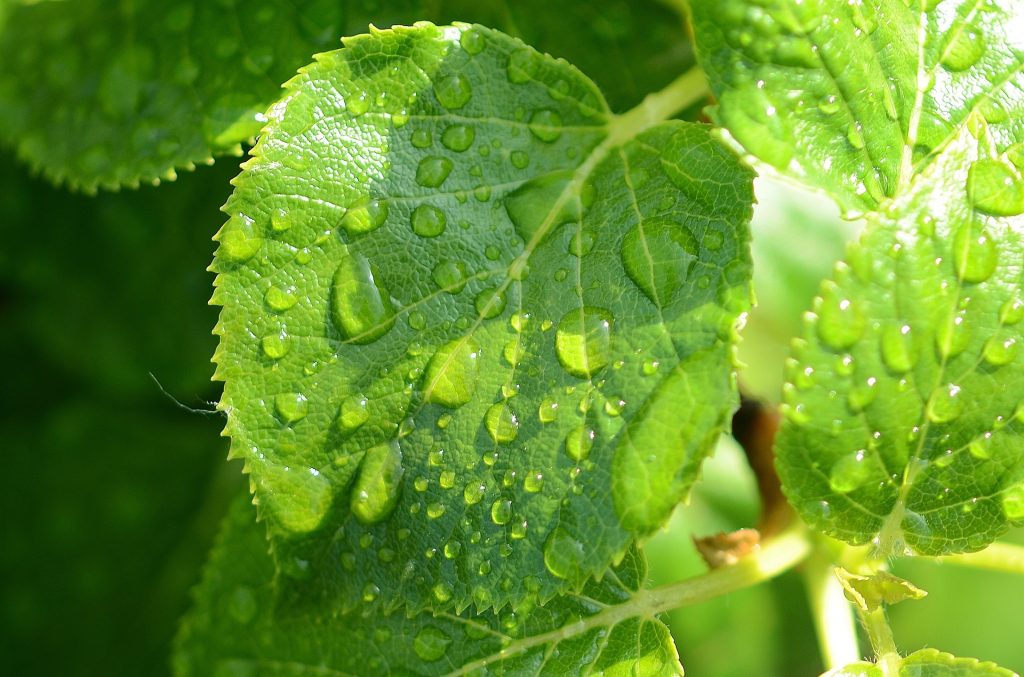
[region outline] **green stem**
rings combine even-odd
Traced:
[[[661,90],[650,94],[639,104],[627,112],[612,118],[609,124],[609,138],[601,145],[618,146],[658,123],[671,118],[709,95],[710,90],[702,68],[694,67],[678,77]]]
[[[808,559],[802,570],[805,585],[809,598],[819,644],[826,670],[837,668],[859,661],[861,657],[853,611],[834,572],[833,564],[825,552],[816,549]]]
[[[899,673],[901,658],[894,641],[891,628],[888,622],[884,605],[870,612],[861,612],[860,616],[876,656],[876,661],[884,677],[897,677]]]
[[[958,565],[1019,574],[1024,574],[1024,546],[1002,543],[995,543],[978,552],[946,556],[935,558],[939,561]]]

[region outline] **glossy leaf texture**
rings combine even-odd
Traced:
[[[623,116],[611,115],[594,84],[565,62],[542,56],[515,39],[482,27],[422,25],[347,39],[345,49],[321,55],[287,86],[225,209],[230,218],[218,235],[216,303],[223,305],[216,362],[234,455],[243,458],[283,571],[327,594],[340,594],[343,607],[375,601],[390,606],[500,608],[537,592],[541,600],[578,587],[622,556],[630,541],[659,527],[690,487],[736,402],[732,355],[737,316],[749,306],[751,174],[699,124],[658,121],[691,102],[695,93],[678,85]]]
[[[544,605],[502,614],[462,615],[425,613],[411,618],[402,613],[375,616],[371,626],[356,611],[342,616],[316,605],[283,605],[273,592],[274,562],[267,552],[263,529],[255,523],[252,508],[239,500],[229,515],[194,595],[195,605],[182,622],[172,666],[177,677],[208,675],[400,674],[404,675],[515,674],[546,675],[585,674],[660,676],[683,675],[668,628],[656,618],[644,617],[629,605],[646,576],[643,555],[635,548],[599,582],[588,583],[581,595],[557,598]]]
[[[1015,672],[1001,667],[991,662],[968,658],[956,657],[934,649],[922,649],[900,659],[899,677],[1019,677]],[[877,665],[866,661],[857,663],[826,673],[826,677],[882,677],[887,674]]]
[[[264,123],[263,113],[279,95],[279,85],[316,52],[336,45],[337,36],[364,32],[369,24],[388,25],[427,19],[436,21],[469,20],[510,28],[544,49],[592,66],[613,105],[627,107],[693,63],[681,20],[655,1],[600,0],[563,6],[534,0],[498,6],[466,0],[343,3],[326,0],[266,0],[162,3],[151,0],[114,4],[100,0],[78,0],[74,2],[13,3],[0,9],[0,130],[0,137],[17,148],[20,157],[54,180],[86,191],[172,179],[176,169],[189,169],[216,156],[241,153],[240,145],[251,141]],[[552,21],[562,27],[552,32]]]
[[[1024,399],[1018,385],[1024,380],[1024,360],[1019,354],[1024,316],[1021,269],[1024,223],[1021,216],[999,216],[983,179],[987,172],[998,170],[1014,180],[998,186],[1010,189],[1024,182],[1004,155],[994,156],[984,121],[976,120],[943,153],[907,193],[870,221],[860,242],[852,246],[811,310],[803,338],[795,343],[784,396],[786,420],[777,443],[779,472],[789,499],[811,525],[852,543],[874,542],[882,552],[934,555],[982,549],[1012,525],[1024,524]]]
[[[719,101],[713,115],[747,151],[781,172],[831,194],[848,213],[869,211],[906,188],[914,175],[933,160],[935,151],[962,126],[973,111],[987,118],[999,151],[1021,140],[1021,103],[1019,92],[1024,83],[1024,4],[1011,0],[979,3],[973,0],[764,0],[694,0],[691,4],[699,56]]]

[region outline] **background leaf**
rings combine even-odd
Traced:
[[[611,117],[594,85],[571,67],[486,28],[421,26],[348,39],[346,49],[323,55],[290,84],[225,210],[231,217],[219,235],[217,303],[223,304],[217,358],[235,456],[245,456],[263,517],[279,547],[282,567],[296,577],[319,576],[311,587],[341,591],[346,605],[379,599],[392,604],[495,607],[518,602],[533,585],[544,599],[604,571],[634,537],[659,527],[691,484],[735,402],[730,356],[735,318],[748,305],[750,174],[700,126],[658,122],[659,109],[648,107],[620,117]]]
[[[600,0],[566,5],[535,1],[493,4],[466,0],[416,1],[251,0],[247,2],[156,2],[148,0],[113,5],[102,0],[11,4],[0,39],[0,60],[6,65],[0,76],[0,127],[4,139],[17,147],[19,156],[54,180],[89,191],[174,178],[174,170],[213,160],[213,156],[242,153],[240,148],[261,130],[263,113],[280,92],[278,86],[315,53],[335,45],[338,36],[364,32],[369,23],[383,26],[425,20],[471,20],[502,27],[556,53],[593,68],[613,105],[628,107],[693,63],[680,19],[655,1]]]
[[[1024,12],[1020,2],[866,0],[853,3],[837,0],[747,2],[740,0],[695,0],[691,5],[700,58],[720,102],[713,115],[746,150],[783,173],[831,194],[847,212],[872,211],[882,202],[906,189],[913,176],[934,159],[934,153],[965,124],[972,111],[985,115],[1000,151],[1022,140],[1019,89],[1024,82],[1024,33],[1019,28]]]
[[[948,147],[905,197],[894,202],[884,215],[870,221],[860,242],[853,246],[809,314],[804,339],[795,345],[785,395],[787,419],[777,443],[779,472],[789,499],[809,524],[854,544],[873,540],[884,553],[900,552],[904,545],[915,553],[930,555],[981,549],[1014,524],[1024,523],[1024,451],[1019,384],[1024,366],[1017,354],[1024,309],[1021,294],[1022,217],[990,217],[978,203],[974,180],[978,170],[994,163],[1010,172],[1008,160],[988,158],[984,122],[974,128],[979,140],[966,131]]]
[[[909,677],[1017,677],[1016,673],[989,662],[983,662],[976,659],[956,657],[933,649],[924,649],[913,653],[901,660],[899,675]],[[827,673],[828,677],[882,677],[883,671],[876,665],[866,661]]]
[[[376,615],[370,625],[357,612],[339,616],[321,605],[291,607],[276,602],[272,580],[276,569],[268,551],[263,529],[255,523],[252,507],[237,500],[227,519],[196,593],[196,605],[183,624],[174,660],[176,676],[246,673],[250,675],[296,675],[313,673],[350,674],[382,673],[418,675],[462,674],[482,669],[503,674],[581,674],[592,672],[613,675],[683,675],[668,630],[659,620],[620,613],[643,582],[646,570],[642,555],[635,549],[600,582],[589,583],[581,595],[557,598],[544,605],[521,609],[519,613],[431,616],[428,612],[408,619],[404,614]]]

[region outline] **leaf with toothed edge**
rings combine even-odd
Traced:
[[[934,649],[922,649],[899,659],[898,677],[1020,677],[1015,672],[1001,667],[991,662],[968,658],[957,657]],[[827,672],[823,677],[883,677],[888,674],[877,664],[863,661]]]
[[[984,177],[988,171],[1013,172],[1007,158],[995,153],[984,120],[976,119],[938,157],[907,194],[889,204],[885,212],[871,218],[861,240],[851,247],[809,314],[803,338],[795,342],[784,396],[787,418],[777,442],[779,472],[789,500],[812,526],[851,543],[874,542],[883,554],[911,553],[934,555],[980,550],[1013,525],[1024,524],[1024,405],[1018,385],[1024,380],[1024,363],[1019,354],[1024,316],[1021,264],[1024,259],[1024,205],[1016,216],[995,216],[1005,201],[995,201]]]
[[[636,548],[629,549],[623,561],[599,582],[588,582],[580,596],[569,595],[513,613],[472,615],[422,614],[410,618],[402,613],[375,616],[371,627],[357,612],[342,616],[318,607],[281,605],[273,590],[274,563],[267,553],[263,530],[255,524],[251,507],[240,499],[230,511],[194,595],[194,606],[182,623],[175,645],[173,666],[176,677],[207,675],[394,674],[426,675],[493,674],[561,675],[574,674],[634,675],[665,677],[683,674],[669,630],[660,620],[648,616],[634,601],[647,572],[643,556]]]
[[[936,151],[963,126],[972,112],[984,114],[1000,152],[1023,140],[1024,102],[1019,95],[1024,83],[1024,3],[1008,0],[981,3],[975,0],[764,0],[692,0],[691,4],[699,59],[719,100],[711,115],[749,152],[778,171],[831,194],[846,212],[868,212],[905,189],[914,175],[933,161]]]
[[[626,115],[611,115],[594,84],[565,62],[540,55],[516,40],[482,27],[418,25],[347,39],[342,50],[321,55],[288,84],[225,209],[230,218],[218,235],[215,302],[222,305],[216,360],[234,456],[243,458],[280,567],[299,593],[336,598],[345,609],[371,601],[389,608],[499,608],[574,590],[622,556],[630,541],[659,527],[690,487],[736,403],[732,356],[737,318],[750,304],[747,226],[751,210],[751,172],[711,138],[708,127],[665,119],[700,96],[699,76],[686,76]],[[535,591],[528,589],[522,571],[537,572]]]
[[[601,0],[564,6],[538,0],[521,0],[511,5],[452,0],[441,3],[407,0],[336,2],[332,0],[264,0],[162,3],[146,0],[118,4],[96,0],[0,4],[0,131],[2,138],[16,147],[21,158],[53,180],[89,192],[174,179],[176,169],[188,169],[222,155],[237,155],[259,130],[263,111],[279,96],[279,85],[315,52],[333,47],[338,36],[363,32],[369,24],[388,25],[426,19],[444,23],[458,18],[507,28],[540,46],[592,66],[613,105],[626,107],[692,65],[693,58],[680,20],[656,1]],[[556,34],[548,29],[555,20],[563,24]],[[628,53],[631,59],[608,57]]]

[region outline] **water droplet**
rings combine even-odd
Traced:
[[[409,313],[407,320],[409,327],[417,331],[423,330],[426,326],[426,316],[420,311],[416,310]],[[415,380],[419,374],[413,375],[410,371],[410,380]]]
[[[531,471],[526,476],[524,480],[524,488],[527,492],[534,493],[540,492],[542,490],[544,482],[544,477],[542,473],[537,471]]]
[[[293,424],[303,419],[307,415],[308,409],[308,402],[306,397],[299,393],[280,393],[275,398],[275,408],[280,419],[287,424]]]
[[[507,523],[511,520],[513,513],[511,500],[505,499],[498,499],[491,505],[491,517],[493,522],[498,525],[503,525]]]
[[[534,77],[539,66],[539,56],[531,49],[525,48],[514,51],[510,54],[507,66],[507,74],[509,81],[515,84],[519,84],[526,83]]]
[[[296,305],[298,298],[295,294],[290,291],[281,289],[277,287],[270,287],[265,294],[264,300],[269,308],[276,312],[284,312],[290,309]]]
[[[519,420],[511,409],[507,400],[492,405],[485,413],[485,426],[492,439],[497,443],[508,443],[514,441],[518,434]]]
[[[571,374],[584,378],[589,378],[607,364],[611,355],[611,332],[612,316],[608,311],[597,307],[586,306],[569,311],[560,321],[555,338],[557,355],[562,366]]]
[[[592,250],[596,238],[591,232],[582,230],[577,230],[570,240],[568,247],[568,252],[577,257],[582,257],[586,255]]]
[[[550,423],[556,420],[558,409],[558,402],[550,398],[545,398],[539,406],[538,411],[539,420],[543,423]]]
[[[414,480],[413,485],[416,491],[421,493],[426,492],[429,487],[429,479],[423,477],[419,477]]]
[[[842,457],[833,465],[829,475],[829,483],[832,490],[838,493],[849,493],[864,485],[871,476],[871,470],[867,461],[867,455],[863,449],[853,454]]]
[[[504,199],[504,206],[517,232],[524,242],[529,243],[539,231],[549,232],[553,226],[568,222],[578,222],[582,214],[580,200],[574,197],[565,198],[564,193],[568,190],[572,176],[571,172],[559,171],[543,175],[529,181],[513,191]],[[554,213],[554,206],[560,203],[559,209]]]
[[[441,105],[450,110],[461,108],[469,102],[472,94],[472,87],[470,81],[466,76],[459,73],[455,73],[443,77],[434,84],[434,94]]]
[[[440,209],[431,205],[420,205],[413,210],[411,217],[411,225],[414,232],[421,237],[436,237],[443,233],[447,223],[447,219],[445,213]]]
[[[380,593],[380,588],[376,585],[372,583],[368,583],[364,587],[362,597],[364,602],[369,603],[374,601]]]
[[[261,345],[264,353],[268,358],[275,360],[281,359],[288,353],[290,345],[286,333],[282,330],[280,333],[264,336],[261,341]]]
[[[841,291],[834,283],[826,282],[824,286],[818,313],[817,332],[821,340],[833,349],[843,350],[852,346],[862,337],[865,328],[866,322],[860,308],[852,301],[844,296]]]
[[[579,578],[584,560],[584,553],[583,544],[562,527],[559,526],[552,530],[544,543],[544,561],[547,568],[552,575],[564,579],[575,580]]]
[[[1017,340],[1013,337],[1005,337],[993,336],[986,343],[983,350],[983,357],[990,364],[994,366],[1004,366],[1012,362],[1015,357],[1017,349]]]
[[[367,409],[367,398],[358,394],[345,398],[342,402],[339,409],[338,423],[343,432],[350,433],[364,424],[369,419],[369,413]]]
[[[941,64],[949,71],[963,71],[974,65],[981,57],[985,50],[985,42],[983,34],[972,27],[956,27],[949,32],[940,59]]]
[[[461,553],[462,545],[460,541],[456,540],[449,540],[444,547],[444,554],[447,559],[455,559]]]
[[[473,143],[475,136],[475,132],[474,128],[467,125],[458,124],[450,126],[442,133],[442,142],[445,147],[455,152],[462,152],[468,149]]]
[[[378,282],[369,262],[363,255],[351,252],[342,257],[332,281],[331,312],[333,321],[342,333],[352,342],[360,344],[372,342],[387,332],[394,325],[394,316],[389,294]]]
[[[478,31],[473,29],[469,29],[464,31],[460,37],[460,45],[471,55],[479,54],[484,48],[486,44],[486,38]]]
[[[429,156],[422,159],[418,164],[415,179],[420,186],[431,188],[435,188],[441,186],[448,177],[454,166],[453,162],[449,159],[445,157],[435,156]]]
[[[528,522],[525,520],[512,525],[510,529],[510,535],[512,539],[521,539],[526,537],[528,528]]]
[[[962,412],[964,404],[960,396],[961,392],[960,387],[954,384],[950,384],[933,392],[926,406],[926,414],[929,420],[935,423],[947,423],[956,419]]]
[[[439,486],[443,489],[450,489],[454,486],[455,480],[455,471],[447,470],[441,473],[439,477]]]
[[[697,259],[700,244],[690,230],[679,224],[661,219],[650,219],[631,228],[623,240],[621,251],[622,262],[629,277],[656,306],[663,307],[667,306],[687,280],[692,266]]]
[[[263,239],[257,232],[253,220],[240,214],[231,217],[218,232],[215,239],[219,242],[217,257],[232,263],[241,263],[253,257],[261,248],[263,244]]]
[[[968,198],[976,210],[995,216],[1012,216],[1024,213],[1024,183],[1013,166],[998,160],[984,159],[976,162],[971,166],[968,175],[967,188]]]
[[[414,147],[422,149],[429,147],[432,143],[432,135],[430,130],[425,128],[421,128],[414,131],[411,136],[411,142]]]
[[[976,283],[981,282],[989,278],[995,270],[997,263],[998,255],[995,243],[986,233],[976,231],[970,224],[965,224],[957,232],[954,237],[953,248],[955,269],[959,278],[968,283]]]
[[[445,260],[436,265],[432,272],[432,278],[439,288],[452,294],[459,294],[464,288],[469,276],[468,270],[466,266],[463,262],[454,260]]]
[[[437,502],[433,502],[427,505],[427,514],[429,518],[436,519],[442,516],[446,511],[446,507],[443,503]]]
[[[504,292],[498,288],[489,288],[483,290],[475,297],[474,302],[475,307],[480,316],[484,319],[491,319],[499,315],[504,311],[506,304],[506,297]]]
[[[570,458],[577,462],[581,462],[587,459],[592,448],[596,437],[596,432],[583,424],[570,431],[566,438],[565,445],[566,451]]]
[[[958,314],[950,320],[943,320],[938,323],[936,329],[936,348],[941,358],[948,360],[962,353],[968,346],[970,339],[970,333],[967,327],[962,314]]]
[[[380,227],[385,222],[389,212],[389,205],[388,201],[367,198],[350,207],[346,212],[341,221],[341,225],[349,234],[353,236],[370,232]]]
[[[917,353],[914,349],[911,334],[911,326],[904,324],[887,324],[882,328],[881,343],[881,356],[888,369],[897,374],[906,372],[913,368],[917,358]]]
[[[513,166],[517,169],[525,169],[529,164],[530,159],[528,154],[526,152],[517,150],[512,152],[510,155],[510,160]]]
[[[486,486],[478,482],[471,482],[465,486],[463,494],[466,505],[474,505],[480,502],[483,498],[486,492]]]
[[[1003,511],[1008,520],[1016,522],[1024,520],[1024,482],[1018,482],[1004,490],[1001,503]]]
[[[1000,314],[1000,320],[1001,324],[1009,326],[1019,324],[1024,318],[1024,302],[1019,297],[1015,296],[1006,301],[1001,307]]]
[[[441,659],[446,653],[448,648],[452,641],[449,635],[438,628],[430,625],[427,625],[418,632],[414,640],[414,651],[419,658],[426,662],[432,662]]]
[[[480,350],[479,345],[471,338],[452,340],[437,351],[428,365],[424,382],[424,401],[453,408],[461,406],[470,400],[476,388]]]
[[[987,432],[979,437],[971,441],[968,446],[969,453],[975,458],[981,460],[987,460],[991,458],[991,444],[992,432]]]
[[[359,474],[352,488],[350,506],[352,513],[361,523],[369,525],[382,521],[391,515],[398,501],[404,469],[402,465],[402,453],[397,442],[393,441],[389,443],[378,445],[367,450],[360,465]]]
[[[562,118],[556,111],[548,109],[541,109],[533,113],[528,126],[531,133],[541,141],[550,143],[558,139],[562,133]]]

